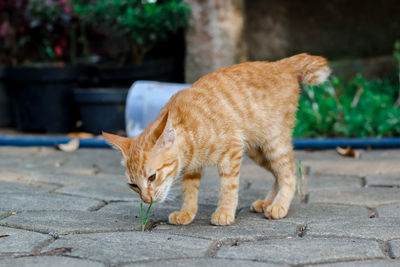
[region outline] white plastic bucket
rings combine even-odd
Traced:
[[[190,87],[190,84],[167,83],[150,81],[136,81],[131,87],[128,92],[125,110],[125,114],[126,130],[128,137],[134,137],[141,133],[150,123],[156,119],[159,113],[162,108],[176,92]]]

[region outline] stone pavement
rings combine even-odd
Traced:
[[[147,232],[141,232],[139,197],[125,185],[119,152],[112,150],[81,149],[71,153],[57,151],[52,148],[24,148],[0,147],[0,266],[187,266],[302,266],[306,265],[333,266],[400,266],[400,150],[362,151],[360,160],[340,157],[335,151],[310,152],[296,151],[296,159],[303,161],[303,168],[307,173],[307,194],[306,203],[300,203],[299,198],[295,199],[288,217],[279,221],[265,219],[263,215],[250,212],[249,207],[253,200],[263,197],[273,181],[270,174],[245,159],[242,167],[239,206],[235,225],[224,227],[210,225],[210,217],[217,204],[219,183],[215,169],[211,168],[206,171],[201,184],[199,199],[200,206],[198,215],[193,223],[187,226],[174,226],[167,223],[168,213],[179,209],[181,198],[179,185],[175,186],[166,202],[152,206]]]

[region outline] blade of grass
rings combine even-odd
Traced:
[[[145,218],[145,224],[146,224],[150,210],[153,203],[153,199],[151,199],[151,202],[147,210]]]
[[[151,202],[148,208],[145,217],[144,215],[143,208],[143,204],[141,201],[140,206],[141,210],[142,226],[142,232],[144,232],[150,210],[153,203],[153,199],[151,199]]]
[[[144,226],[145,226],[143,222],[144,222],[143,209],[143,204],[141,201],[140,206],[141,213],[142,225],[142,232],[144,232]]]
[[[299,160],[297,164],[298,166],[300,176],[299,181],[298,191],[300,198],[301,203],[305,203],[306,201],[306,195],[304,183],[304,176],[303,176],[301,160]]]

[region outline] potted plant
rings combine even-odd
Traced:
[[[97,65],[95,71],[99,84],[126,88],[120,89],[111,88],[75,90],[74,95],[76,100],[80,107],[83,130],[99,134],[102,130],[115,131],[124,129],[124,108],[128,87],[136,80],[145,80],[172,81],[177,71],[175,58],[162,58],[152,59],[148,57],[149,51],[162,42],[166,42],[168,38],[188,24],[190,10],[187,5],[180,0],[147,1],[143,0],[115,0],[93,1],[75,0],[74,10],[84,22],[104,31],[106,36],[111,35],[111,39],[124,49],[120,49],[112,62]]]
[[[80,47],[87,47],[86,39],[78,20],[73,14],[69,2],[65,0],[5,0],[1,2],[0,33],[0,43],[1,47],[0,62],[9,66],[5,71],[6,81],[14,111],[17,129],[23,131],[68,132],[74,124],[76,117],[74,112],[72,90],[76,85],[82,72],[80,68],[76,65],[78,57],[86,57],[87,50]],[[83,50],[81,54],[76,53]]]
[[[4,67],[0,65],[0,127],[9,126],[12,124],[12,120],[11,111],[9,100],[8,93],[4,84]]]
[[[174,48],[169,47],[169,55],[159,56],[155,58],[149,57],[160,42],[165,42],[181,29],[187,26],[190,12],[189,7],[180,0],[115,0],[89,1],[89,5],[86,0],[75,0],[74,10],[80,17],[85,22],[105,32],[104,36],[109,36],[110,41],[118,44],[118,48],[112,45],[114,50],[118,50],[110,57],[113,59],[97,65],[97,79],[102,85],[121,86],[125,87],[131,85],[136,79],[169,81],[175,77],[176,67],[176,59],[175,55],[170,55]],[[111,55],[105,55],[105,58]]]

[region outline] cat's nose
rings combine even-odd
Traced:
[[[152,202],[151,201],[152,198],[148,196],[141,195],[142,200],[146,203],[148,204]]]

